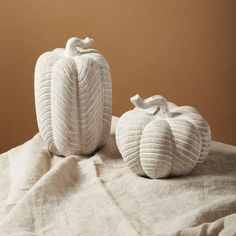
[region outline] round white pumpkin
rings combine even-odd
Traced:
[[[89,155],[105,143],[109,135],[111,122],[112,110],[112,99],[111,76],[109,66],[105,58],[97,51],[93,49],[85,49],[92,44],[93,40],[89,38],[81,39],[75,37],[69,39],[65,48],[57,49],[42,54],[38,59],[35,70],[35,96],[37,120],[40,133],[44,141],[48,146],[49,150],[55,154],[66,156],[75,154],[82,154]]]
[[[116,131],[116,140],[118,148],[122,156],[124,161],[136,174],[153,178],[162,178],[172,176],[186,175],[192,171],[198,162],[202,162],[207,158],[211,141],[211,133],[210,128],[207,122],[199,113],[195,108],[188,106],[177,106],[173,103],[169,103],[164,97],[157,95],[144,100],[138,95],[131,98],[131,102],[135,105],[134,109],[122,115],[118,123]]]

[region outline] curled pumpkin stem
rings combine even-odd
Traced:
[[[78,49],[87,49],[94,41],[94,40],[88,37],[84,38],[86,39],[81,39],[76,37],[72,37],[67,41],[65,49],[65,55],[68,56],[74,56],[80,54],[80,50]]]
[[[148,112],[148,113],[155,114],[159,109],[160,111],[160,115],[162,115],[164,117],[171,117],[171,112],[170,112],[166,98],[160,95],[155,95],[146,99],[141,98],[141,96],[137,94],[137,95],[134,96],[130,98],[131,103],[136,107],[140,109],[142,109]]]

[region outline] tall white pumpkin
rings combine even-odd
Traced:
[[[89,155],[105,143],[109,135],[111,122],[112,110],[112,91],[111,76],[109,66],[106,60],[97,50],[91,49],[87,49],[94,41],[89,38],[81,39],[74,37],[68,40],[65,48],[59,48],[42,54],[37,61],[35,71],[35,96],[37,120],[40,133],[45,143],[47,144],[50,151],[56,154],[65,156],[76,154],[82,154]]]
[[[135,109],[129,111],[122,115],[118,123],[116,131],[116,140],[118,148],[124,160],[131,169],[137,174],[143,176],[147,176],[151,178],[162,178],[170,176],[186,175],[192,171],[198,162],[204,161],[207,157],[209,151],[211,139],[211,133],[210,128],[207,122],[199,113],[195,108],[188,106],[177,106],[173,103],[169,103],[164,97],[157,95],[144,100],[138,95],[131,98],[131,102],[135,105]]]

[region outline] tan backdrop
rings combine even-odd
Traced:
[[[118,116],[132,107],[129,101],[129,97],[137,93],[145,97],[160,93],[178,104],[187,104],[195,106],[208,120],[211,125],[214,139],[236,145],[236,109],[235,105],[236,77],[236,1],[232,0],[122,0],[40,0],[36,1],[28,0],[15,1],[11,0],[3,0],[0,4],[0,132],[0,153],[31,138],[37,131],[34,106],[33,81],[34,66],[37,58],[42,52],[58,47],[63,47],[70,36],[93,37],[96,41],[94,46],[102,52],[110,62],[113,78],[113,113]]]

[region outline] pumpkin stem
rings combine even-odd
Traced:
[[[85,49],[89,47],[94,41],[94,40],[88,37],[84,38],[86,39],[81,39],[76,37],[72,37],[67,41],[65,49],[65,52],[64,52],[66,56],[72,56],[72,57],[76,55],[80,55],[81,53],[80,49]]]
[[[133,105],[138,108],[141,109],[145,110],[147,113],[156,114],[156,113],[159,109],[159,116],[169,118],[167,117],[171,117],[171,112],[170,112],[166,98],[160,95],[156,95],[148,98],[147,99],[143,99],[139,96],[141,95],[136,95],[132,97],[131,96],[130,100]]]

